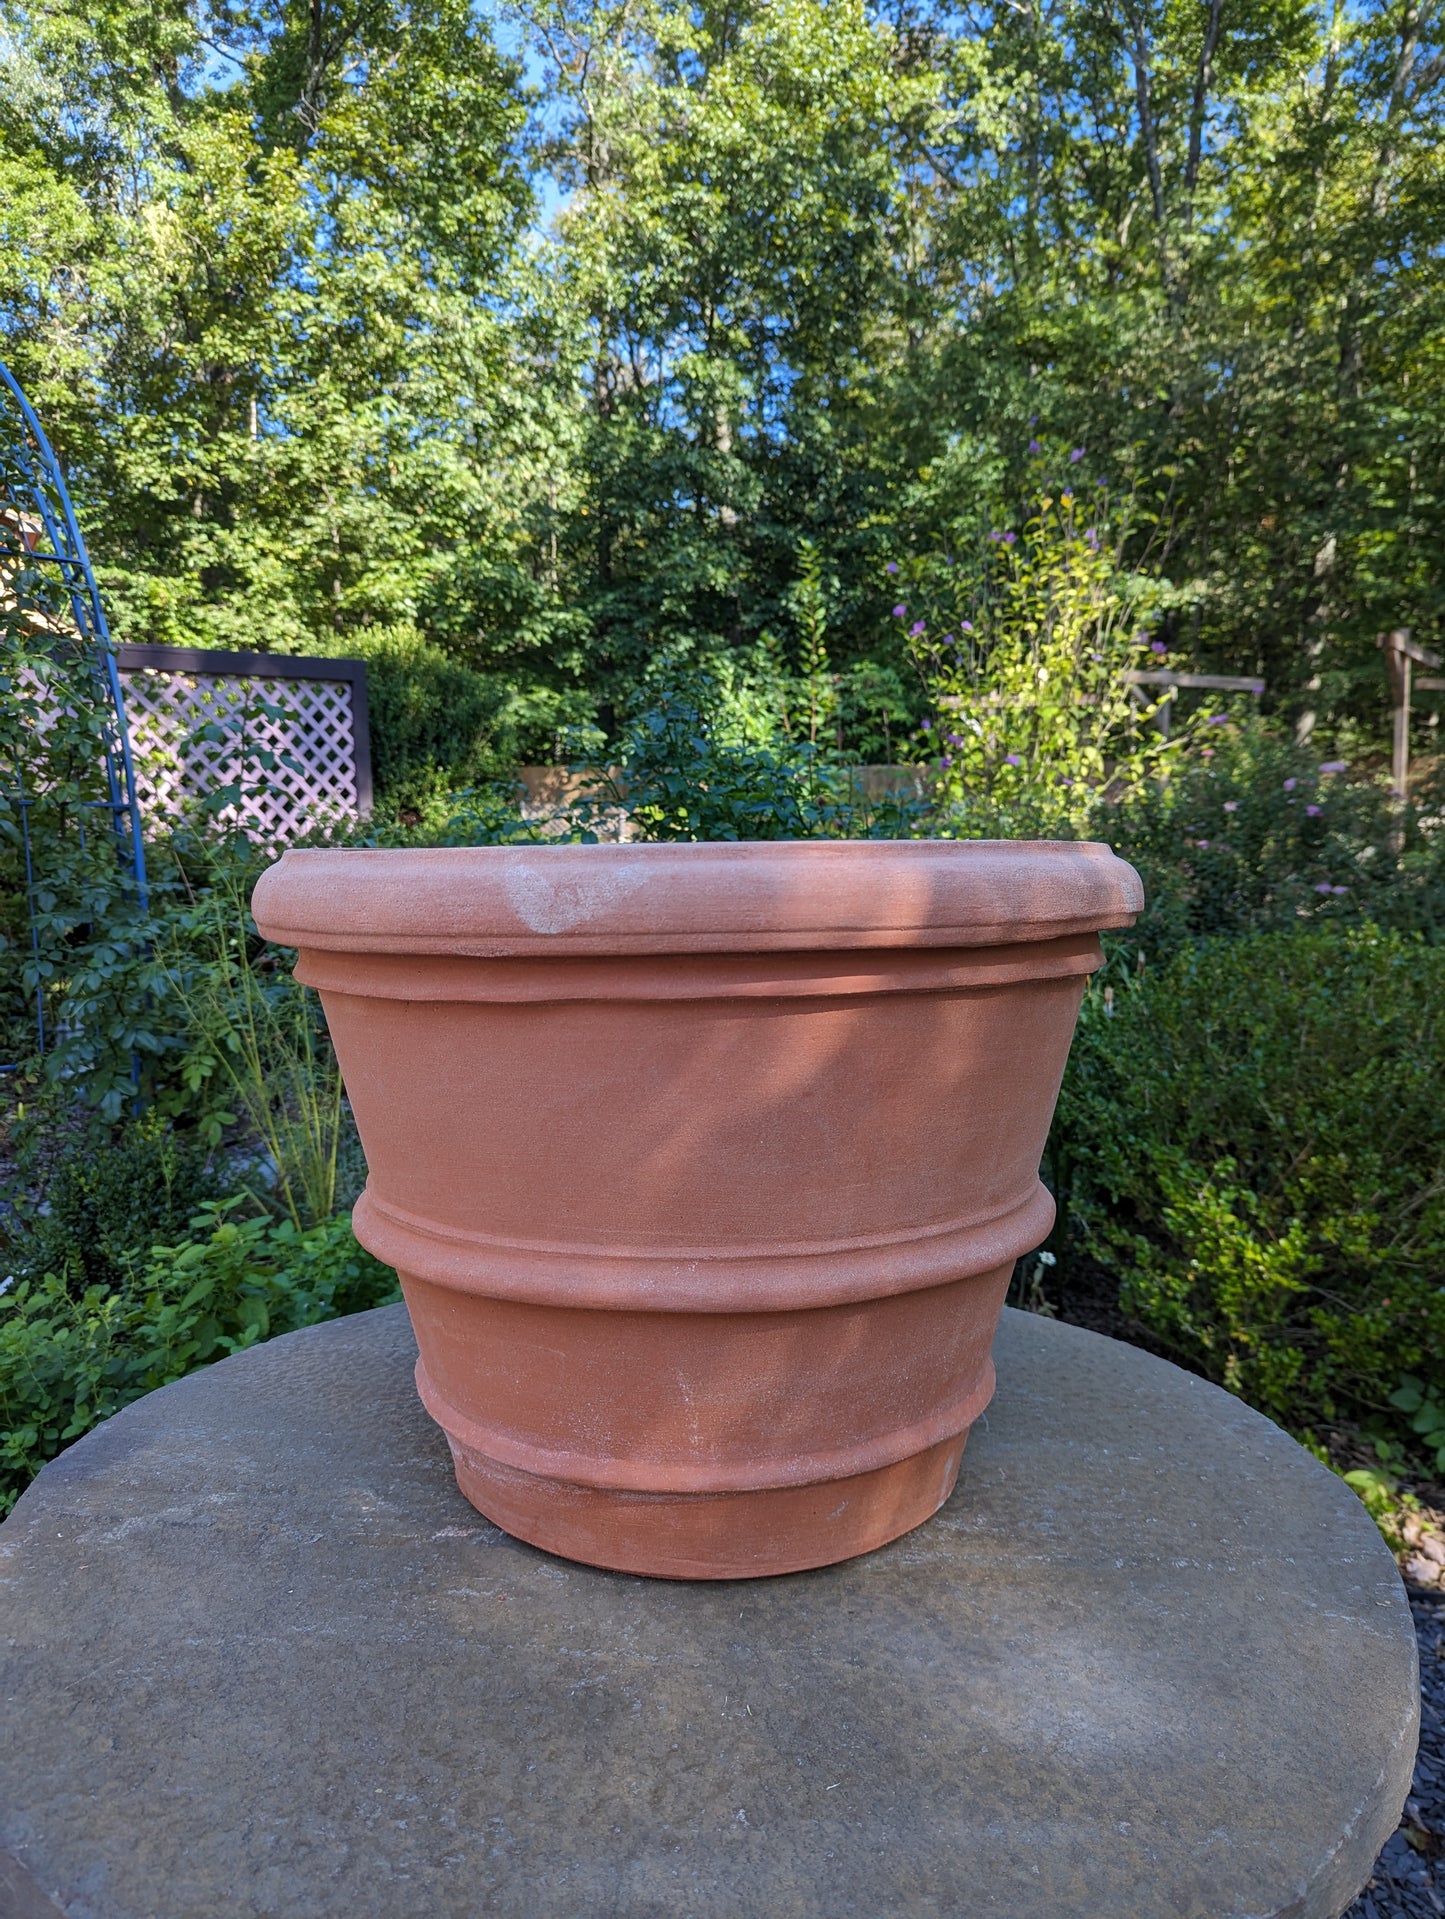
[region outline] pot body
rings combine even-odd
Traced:
[[[565,848],[606,900],[608,871],[655,853],[620,912],[639,937],[585,912],[560,929],[500,927],[486,882],[503,870],[552,876],[560,849],[475,849],[451,867],[456,886],[477,874],[470,927],[423,934],[436,912],[396,901],[397,866],[425,854],[289,854],[257,892],[261,930],[302,946],[298,976],[320,989],[367,1158],[370,1179],[353,1217],[359,1239],[398,1271],[419,1340],[418,1391],[449,1439],[460,1488],[482,1512],[518,1537],[585,1562],[668,1577],[744,1577],[816,1566],[872,1549],[928,1518],[953,1490],[967,1431],[994,1389],[990,1346],[1015,1259],[1046,1236],[1054,1209],[1037,1175],[1086,975],[1099,961],[1097,930],[1064,917],[1023,919],[1025,937],[959,944],[958,901],[926,923],[869,945],[838,945],[839,928],[791,927],[792,944],[765,947],[768,929],[686,926],[672,879],[694,883],[709,857],[744,892],[778,858],[796,875],[824,847]],[[262,892],[294,862],[343,861],[347,889],[393,891],[333,913],[330,933],[294,924],[299,909]],[[851,847],[874,878],[894,847]],[[742,918],[723,897],[709,916]]]

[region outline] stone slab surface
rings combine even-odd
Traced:
[[[1334,1919],[1364,1880],[1405,1796],[1418,1727],[1415,1639],[1394,1564],[1354,1496],[1275,1427],[1223,1393],[1135,1349],[1043,1319],[1005,1315],[996,1401],[970,1441],[957,1493],[933,1522],[866,1560],[769,1581],[688,1586],[590,1570],[521,1546],[484,1522],[456,1493],[445,1443],[414,1399],[410,1330],[400,1306],[291,1335],[192,1376],[120,1413],[47,1468],[0,1531],[0,1843],[65,1919],[880,1919],[993,1914],[1030,1919]]]

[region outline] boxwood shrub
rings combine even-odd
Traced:
[[[1180,1358],[1298,1430],[1338,1417],[1384,1416],[1408,1433],[1407,1415],[1389,1404],[1407,1374],[1431,1386],[1445,1379],[1445,951],[1399,933],[1342,925],[1200,942],[1108,992],[1096,985],[1087,998],[1053,1141],[1053,1162],[1067,1183],[1071,1241],[1119,1274],[1121,1304]]]

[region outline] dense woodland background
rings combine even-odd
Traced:
[[[715,673],[810,672],[826,643],[837,744],[864,758],[921,757],[927,703],[888,566],[976,566],[989,537],[1023,525],[1041,492],[1071,479],[1118,567],[1158,583],[1150,629],[1177,666],[1262,673],[1271,710],[1301,732],[1379,734],[1386,696],[1375,636],[1398,623],[1440,640],[1445,478],[1445,19],[1433,0],[1014,0],[969,6],[553,0],[484,17],[461,0],[201,0],[0,2],[0,352],[32,395],[66,464],[122,638],[368,655],[418,728],[460,729],[491,765],[594,751],[616,739],[649,679],[700,663]]]

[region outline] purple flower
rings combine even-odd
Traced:
[[[965,633],[972,633],[974,630],[972,622],[966,620],[961,623],[960,630]]]
[[[1311,817],[1320,817],[1323,809],[1318,805],[1312,804],[1305,807],[1306,816]]]
[[[1227,813],[1232,813],[1238,810],[1239,802],[1234,800],[1224,802],[1223,811]]]
[[[927,731],[932,731],[932,724],[931,720],[925,718],[921,723],[922,730]]]
[[[1072,788],[1074,782],[1072,778],[1065,778],[1060,780],[1059,785],[1064,788]]]
[[[956,733],[950,733],[946,735],[947,743],[951,746],[956,746],[963,743],[963,736]]]
[[[1017,534],[1011,530],[1004,533],[1002,537],[1005,544],[1010,545],[1016,543]]]
[[[1031,454],[1037,454],[1042,450],[1040,443],[1037,439],[1031,439],[1028,445],[1028,452]]]
[[[1021,763],[1020,757],[1015,754],[1006,755],[1003,763],[1014,766],[1019,766]]]
[[[885,572],[890,575],[896,575],[899,570],[898,563],[893,561],[886,563]]]
[[[1201,838],[1194,841],[1195,846],[1202,850],[1208,850],[1211,842],[1206,838]]]
[[[926,629],[926,624],[923,620],[918,620],[910,627],[909,632],[910,637],[917,637],[923,634]]]
[[[949,755],[943,755],[941,763],[944,767],[951,767],[953,764],[953,758]]]
[[[1292,792],[1298,783],[1295,777],[1289,777],[1283,783],[1283,790],[1286,792]]]
[[[906,616],[907,608],[905,604],[899,603],[893,609],[893,617],[901,619]]]
[[[987,538],[992,542],[996,542],[1000,540],[1002,536],[998,531],[990,531]]]
[[[1073,449],[1070,453],[1069,458],[1071,464],[1076,464],[1084,458],[1086,449],[1083,447]]]
[[[1346,763],[1342,761],[1331,761],[1320,765],[1319,772],[1323,775],[1330,775],[1340,773],[1346,770]]]
[[[1346,894],[1349,890],[1347,885],[1335,885],[1330,888],[1331,893],[1336,896],[1340,896]]]
[[[1210,715],[1207,723],[1211,725],[1220,725],[1228,722],[1229,716],[1227,713]]]
[[[953,643],[954,637],[952,633],[946,633],[941,637],[940,645],[947,645]]]
[[[1161,657],[1167,654],[1168,649],[1166,643],[1157,639],[1151,642],[1150,650],[1154,654]]]
[[[1318,894],[1327,895],[1334,890],[1329,882],[1321,882],[1316,884],[1313,890]]]
[[[1092,551],[1097,552],[1099,547],[1099,541],[1097,531],[1092,527],[1087,529],[1085,536],[1087,543]]]

